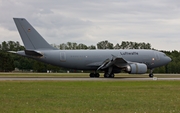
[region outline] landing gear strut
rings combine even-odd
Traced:
[[[153,73],[153,69],[150,69],[150,72],[149,77],[152,78],[154,77]]]
[[[114,73],[112,71],[113,68],[111,67],[109,67],[108,70],[106,70],[104,74],[104,78],[114,78]]]

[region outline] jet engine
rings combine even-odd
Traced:
[[[133,64],[129,64],[126,68],[126,71],[130,74],[143,74],[147,72],[147,65],[142,63],[131,63]]]

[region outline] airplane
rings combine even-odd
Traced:
[[[93,71],[88,75],[91,77],[98,77],[100,76],[99,71],[103,71],[104,73],[104,77],[107,78],[114,78],[115,74],[115,73],[119,73],[122,71],[126,72],[130,74],[144,74],[146,73],[148,68],[150,70],[149,77],[154,77],[153,70],[158,67],[163,66],[171,62],[171,58],[166,55],[162,52],[156,51],[157,50],[135,49],[130,49],[108,50],[60,50],[51,46],[33,27],[25,18],[13,18],[20,35],[25,47],[25,51],[21,51],[13,52],[19,55],[34,59],[39,61],[58,66],[71,69],[82,70],[88,70]]]

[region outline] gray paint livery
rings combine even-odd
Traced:
[[[167,64],[171,61],[171,58],[170,58],[163,53],[158,51],[152,50],[136,49],[126,50],[122,49],[118,50],[59,50],[55,48],[48,44],[40,34],[28,23],[26,19],[22,18],[14,18],[16,25],[23,42],[25,46],[26,50],[24,51],[13,52],[13,53],[38,60],[43,62],[62,67],[80,70],[92,70],[95,72],[91,73],[90,72],[90,77],[99,77],[98,69],[104,71],[104,77],[110,78],[114,77],[114,73],[118,73],[122,71],[123,70],[131,74],[142,74],[147,72],[147,68],[151,70],[149,76],[153,78],[153,69]]]

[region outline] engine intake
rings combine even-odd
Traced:
[[[126,67],[126,71],[130,74],[143,74],[147,72],[147,65],[142,63],[132,63],[134,64],[130,64]]]

